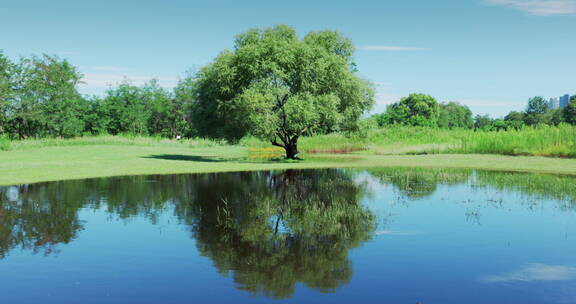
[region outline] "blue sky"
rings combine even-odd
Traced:
[[[128,78],[137,84],[154,77],[167,87],[172,87],[186,70],[197,68],[208,63],[223,49],[232,47],[234,36],[250,28],[286,24],[294,26],[301,36],[311,30],[335,29],[351,38],[357,47],[356,58],[360,75],[374,82],[378,91],[376,111],[382,111],[386,105],[412,92],[429,93],[441,101],[458,101],[469,106],[474,112],[501,116],[512,110],[523,110],[529,97],[539,95],[550,97],[567,93],[576,94],[576,0],[449,0],[347,1],[343,3],[336,1],[113,1],[54,1],[0,0],[0,48],[11,58],[43,53],[54,54],[73,62],[85,76],[85,84],[81,86],[81,93],[100,94],[110,85]]]

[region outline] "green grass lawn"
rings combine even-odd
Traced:
[[[58,180],[127,175],[186,173],[302,168],[359,167],[361,168],[394,167],[476,168],[480,169],[568,174],[576,175],[576,159],[490,155],[435,154],[431,155],[381,155],[364,153],[342,154],[312,154],[304,155],[305,161],[273,160],[249,157],[249,148],[240,146],[231,146],[219,145],[208,147],[192,147],[188,144],[168,143],[152,143],[128,145],[101,144],[96,143],[88,145],[37,146],[0,152],[0,185],[6,185]]]

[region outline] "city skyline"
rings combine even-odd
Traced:
[[[548,108],[551,109],[566,108],[568,105],[572,97],[576,96],[576,95],[573,96],[569,94],[564,94],[559,97],[554,97],[550,98],[548,104]]]

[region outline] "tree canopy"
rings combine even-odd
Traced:
[[[83,76],[78,69],[67,61],[54,56],[45,55],[22,58],[16,62],[12,62],[0,52],[0,136],[5,134],[16,139],[51,137],[71,138],[88,134],[119,134],[124,133],[173,137],[177,135],[189,136],[193,133],[190,118],[190,102],[182,98],[176,98],[176,94],[160,86],[156,80],[152,80],[140,86],[133,85],[128,80],[108,90],[103,97],[91,96],[83,96],[77,91]],[[178,87],[175,92],[179,92]]]
[[[564,110],[564,117],[566,121],[567,122],[576,125],[576,95],[571,98],[571,99],[569,103],[565,109]]]
[[[442,128],[472,128],[474,124],[472,116],[472,111],[468,107],[457,102],[449,102],[440,104],[440,108],[438,122],[438,126]]]
[[[297,147],[298,138],[302,135],[354,129],[360,116],[374,104],[374,94],[372,86],[355,74],[356,66],[353,61],[354,47],[349,39],[333,31],[311,32],[300,40],[292,27],[281,25],[263,30],[253,29],[237,36],[233,50],[227,50],[218,55],[214,62],[203,68],[196,75],[196,93],[193,109],[193,120],[200,135],[237,140],[246,135],[250,134],[284,148],[288,158],[295,158],[298,152]]]
[[[434,127],[438,126],[438,122],[440,110],[440,107],[437,101],[432,96],[424,94],[410,94],[410,95],[401,99],[400,102],[388,106],[384,119],[389,124],[403,124],[415,126],[423,126]]]
[[[529,99],[525,117],[524,117],[526,125],[536,125],[545,122],[545,118],[544,114],[546,114],[548,110],[548,105],[545,99],[541,96],[537,96]]]

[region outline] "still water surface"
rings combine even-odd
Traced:
[[[0,303],[277,303],[282,301],[305,303],[576,303],[576,179],[570,177],[459,170],[382,169],[374,170],[332,170],[315,170],[125,177],[44,183],[0,188]]]

